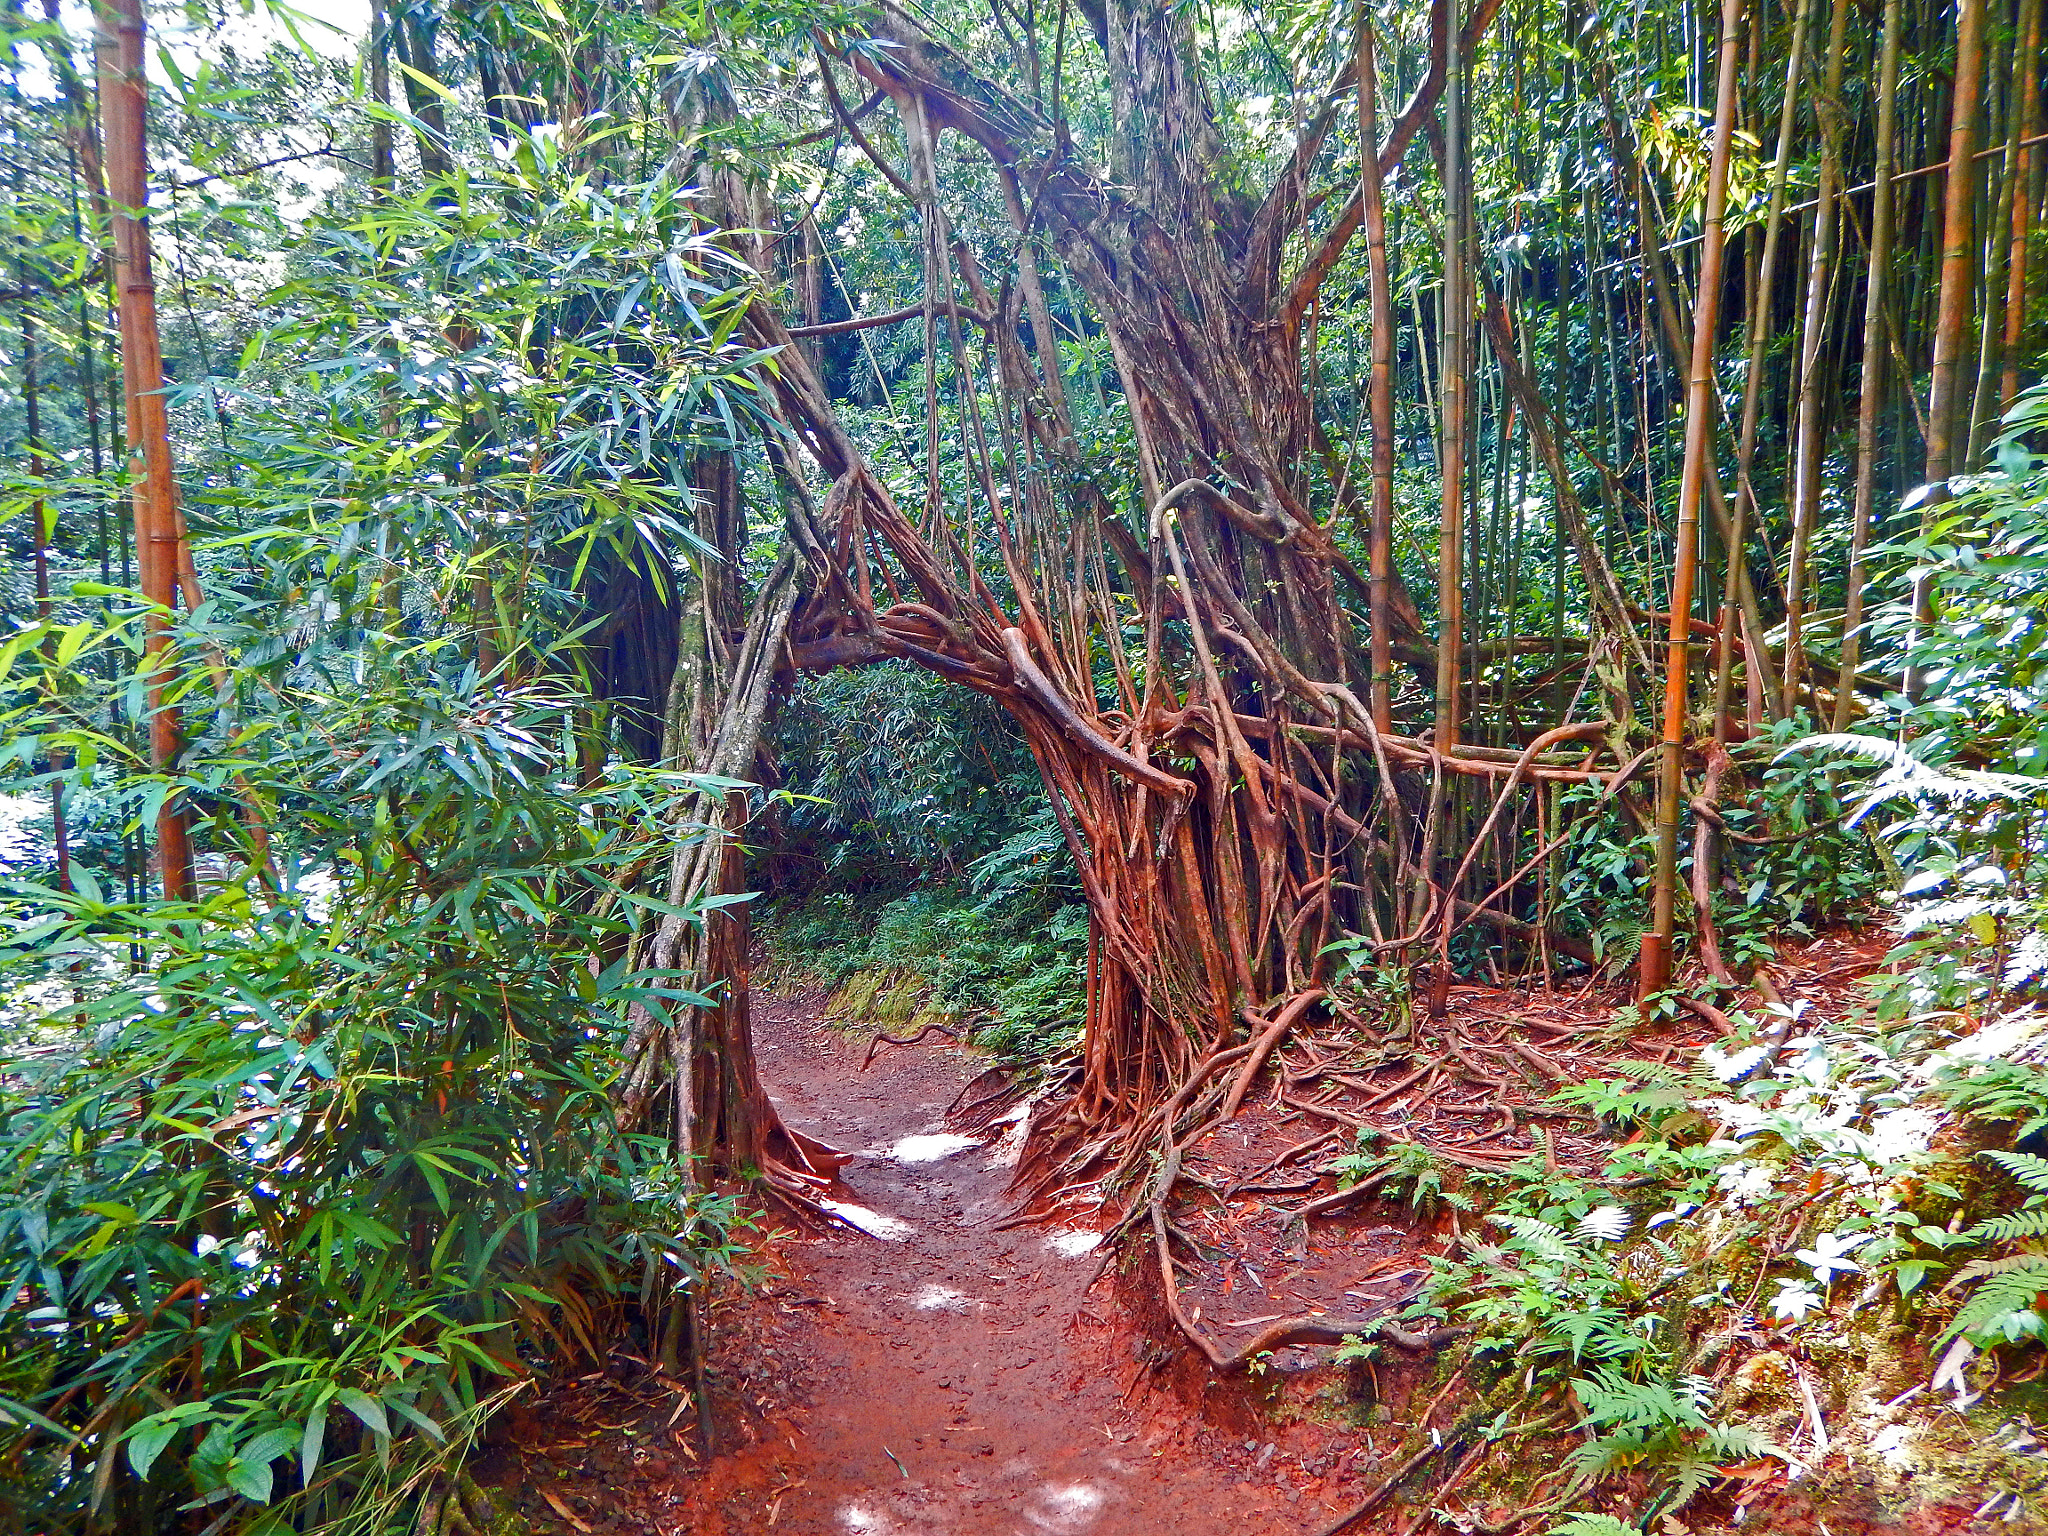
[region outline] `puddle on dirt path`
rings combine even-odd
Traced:
[[[1132,1387],[1146,1368],[1104,1290],[1089,1291],[1100,1235],[1088,1230],[993,1229],[1008,1213],[1008,1170],[997,1157],[959,1155],[983,1143],[944,1130],[945,1107],[983,1063],[956,1045],[893,1049],[860,1073],[860,1046],[792,1005],[762,1001],[757,1026],[761,1070],[783,1115],[796,1128],[840,1147],[889,1149],[854,1160],[842,1172],[841,1217],[890,1241],[840,1231],[797,1238],[780,1246],[788,1272],[750,1303],[755,1328],[720,1325],[715,1357],[728,1377],[768,1309],[783,1368],[764,1389],[766,1415],[746,1420],[747,1445],[725,1445],[707,1473],[688,1479],[675,1536],[1151,1536],[1274,1536],[1320,1530],[1340,1504],[1216,1462],[1201,1446],[1216,1441],[1170,1396]],[[724,1438],[742,1437],[729,1418]]]

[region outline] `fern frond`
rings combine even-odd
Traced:
[[[1539,1257],[1560,1263],[1570,1263],[1576,1256],[1576,1250],[1561,1229],[1535,1218],[1513,1214],[1495,1213],[1489,1219],[1511,1230],[1531,1252]]]
[[[1945,1292],[1974,1281],[2021,1272],[2034,1272],[2043,1289],[2048,1289],[2048,1254],[2027,1251],[1998,1258],[1974,1260],[1962,1266],[1944,1288]]]
[[[1665,1516],[1675,1515],[1722,1475],[1721,1463],[1711,1459],[1697,1456],[1676,1457],[1665,1464],[1670,1480],[1670,1498],[1659,1510]]]
[[[1967,1229],[1965,1236],[1982,1241],[2005,1242],[2048,1235],[2048,1208],[2036,1208],[2007,1215],[1988,1218]]]
[[[2015,1342],[2024,1337],[2042,1338],[2048,1335],[2048,1325],[2037,1305],[2042,1294],[2048,1291],[2048,1255],[2031,1254],[1966,1266],[1956,1281],[1972,1278],[1971,1270],[1983,1278],[1938,1341],[1938,1345],[1961,1335],[1983,1342]],[[2014,1260],[2033,1260],[2026,1264],[2015,1264]]]
[[[2048,1158],[2013,1151],[1989,1150],[1980,1155],[2001,1167],[2025,1188],[2034,1193],[2048,1194]]]
[[[1569,1515],[1550,1528],[1549,1536],[1640,1536],[1639,1528],[1605,1514],[1586,1513]]]
[[[1567,1454],[1562,1464],[1572,1475],[1571,1487],[1581,1488],[1610,1472],[1639,1465],[1650,1454],[1649,1437],[1639,1432],[1617,1432],[1597,1436]]]
[[[1707,1430],[1707,1419],[1690,1391],[1683,1394],[1664,1382],[1634,1382],[1603,1369],[1591,1378],[1573,1378],[1572,1386],[1591,1423],[1602,1429],[1659,1431],[1668,1429]]]
[[[1709,1428],[1702,1442],[1704,1451],[1719,1462],[1750,1461],[1771,1457],[1786,1461],[1792,1460],[1792,1453],[1784,1446],[1753,1429],[1738,1425],[1716,1424]]]

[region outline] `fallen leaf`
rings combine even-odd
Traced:
[[[592,1527],[573,1513],[564,1501],[550,1490],[543,1488],[539,1490],[544,1499],[563,1520],[567,1521],[578,1533],[589,1533],[593,1531]]]

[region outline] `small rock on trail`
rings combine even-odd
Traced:
[[[802,1360],[771,1386],[764,1420],[721,1424],[722,1455],[682,1487],[674,1532],[708,1536],[1062,1536],[1158,1534],[1240,1536],[1318,1531],[1346,1501],[1340,1491],[1246,1454],[1201,1424],[1173,1397],[1133,1383],[1146,1367],[1105,1288],[1086,1291],[1101,1261],[1094,1233],[1077,1227],[992,1229],[1009,1212],[1009,1170],[994,1148],[946,1131],[944,1109],[983,1063],[950,1043],[889,1050],[859,1072],[861,1044],[821,1023],[811,1009],[763,998],[756,1011],[760,1067],[781,1113],[795,1128],[842,1148],[871,1150],[843,1169],[842,1214],[875,1237],[842,1231],[794,1238],[779,1249],[789,1271],[742,1309],[776,1309],[775,1330]],[[714,1357],[745,1346],[725,1327]]]

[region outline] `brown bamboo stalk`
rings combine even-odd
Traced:
[[[1387,257],[1383,180],[1377,154],[1376,73],[1370,11],[1361,6],[1357,58],[1362,205],[1368,252],[1370,339],[1371,522],[1369,540],[1370,703],[1376,727],[1383,733],[1391,732],[1391,624],[1389,598],[1392,570],[1392,528],[1394,497],[1394,311]]]
[[[1975,280],[1973,226],[1975,121],[1982,84],[1985,0],[1958,0],[1956,60],[1951,110],[1949,167],[1945,183],[1941,265],[1932,353],[1925,480],[1929,490],[1922,504],[1923,525],[1931,521],[1934,508],[1946,498],[1946,482],[1955,471],[1954,442],[1963,353]],[[1913,608],[1917,626],[1932,622],[1932,581],[1926,574],[1914,577]],[[1922,682],[1916,671],[1907,678],[1908,693],[1917,696]]]
[[[104,0],[100,10],[104,39],[98,51],[101,115],[115,252],[127,444],[136,473],[133,494],[138,569],[144,598],[153,606],[145,621],[144,668],[148,677],[149,739],[152,768],[160,774],[173,774],[183,741],[176,703],[176,662],[168,630],[184,560],[168,422],[147,217],[145,26],[141,0]],[[162,889],[167,900],[191,900],[195,894],[187,809],[181,795],[166,796],[156,819]]]
[[[388,111],[392,101],[389,69],[391,16],[383,0],[371,0],[368,45],[371,96],[373,101]],[[375,193],[388,198],[395,184],[395,148],[393,124],[387,117],[377,116],[371,122],[371,185]]]
[[[1660,761],[1652,930],[1643,940],[1638,979],[1639,995],[1646,997],[1669,986],[1674,945],[1679,811],[1682,799],[1682,755],[1687,703],[1692,602],[1698,551],[1699,508],[1712,450],[1715,412],[1714,343],[1721,297],[1728,170],[1735,121],[1742,0],[1723,0],[1713,143],[1704,216],[1705,239],[1702,253],[1687,391],[1685,454],[1682,468],[1670,602],[1670,625]]]
[[[2021,0],[2019,49],[2014,73],[2020,95],[2020,109],[2015,118],[2025,129],[2024,163],[2018,178],[2019,195],[2013,199],[2003,341],[2003,364],[1999,394],[2000,413],[2009,408],[2018,391],[2020,356],[2024,339],[2034,198],[2032,192],[2035,165],[2045,157],[2037,133],[2042,98],[2040,68],[2042,0]]]
[[[2008,67],[2004,99],[2007,127],[2002,173],[1997,177],[1995,207],[1985,234],[1984,296],[1978,341],[1978,368],[1967,421],[1967,443],[1962,466],[1965,470],[1979,463],[1998,419],[1997,398],[2006,319],[2005,308],[1995,297],[2007,288],[2007,263],[2010,255],[2009,232],[2025,163],[2020,149],[2025,118],[2017,79]],[[2024,57],[2016,36],[2006,64],[2016,64]]]
[[[1439,339],[1442,411],[1438,443],[1441,492],[1438,589],[1439,621],[1435,737],[1439,750],[1447,750],[1458,742],[1463,612],[1462,552],[1468,427],[1465,222],[1468,185],[1465,63],[1455,17],[1446,30],[1448,54],[1445,90],[1445,216],[1441,334]]]
[[[1945,185],[1940,283],[1933,342],[1929,404],[1929,440],[1924,479],[1937,488],[1928,502],[1939,500],[1943,483],[1960,467],[1955,460],[1955,432],[1961,400],[1961,372],[1978,256],[1974,239],[1974,157],[1976,124],[1982,90],[1985,0],[1958,0],[1958,27],[1949,156]]]
[[[1895,155],[1897,81],[1899,76],[1902,0],[1886,0],[1879,65],[1876,180],[1868,245],[1861,392],[1859,404],[1854,503],[1841,660],[1832,724],[1836,732],[1848,728],[1859,652],[1867,575],[1865,556],[1874,505],[1878,428],[1885,397],[1886,367],[1886,301],[1893,240],[1893,188],[1890,174]]]
[[[30,285],[26,260],[18,265],[23,293],[20,318],[23,400],[27,441],[26,454],[29,477],[39,486],[31,505],[35,604],[38,621],[47,625],[53,612],[49,572],[50,503],[39,491],[47,469],[43,453],[38,340],[34,308],[28,297]],[[71,891],[70,854],[62,778],[53,772],[50,788],[57,889]],[[15,167],[15,194],[21,194],[21,167]],[[53,769],[63,766],[53,751]],[[45,653],[48,658],[52,646],[45,641]]]
[[[1785,89],[1780,115],[1763,252],[1749,319],[1749,342],[1736,461],[1739,526],[1745,530],[1755,526],[1758,514],[1751,474],[1760,410],[1765,355],[1770,337],[1773,287],[1786,214],[1785,207],[1799,91],[1803,73],[1806,36],[1814,0],[1800,0],[1788,53]],[[1752,657],[1752,673],[1762,659]],[[1732,558],[1740,562],[1739,549]]]
[[[1841,98],[1850,0],[1835,0],[1818,109],[1823,137],[1812,260],[1809,269],[1802,328],[1790,542],[1786,573],[1786,638],[1781,687],[1788,704],[1796,703],[1803,666],[1802,628],[1805,612],[1806,569],[1812,528],[1818,514],[1826,406],[1821,365],[1836,246],[1844,116]]]

